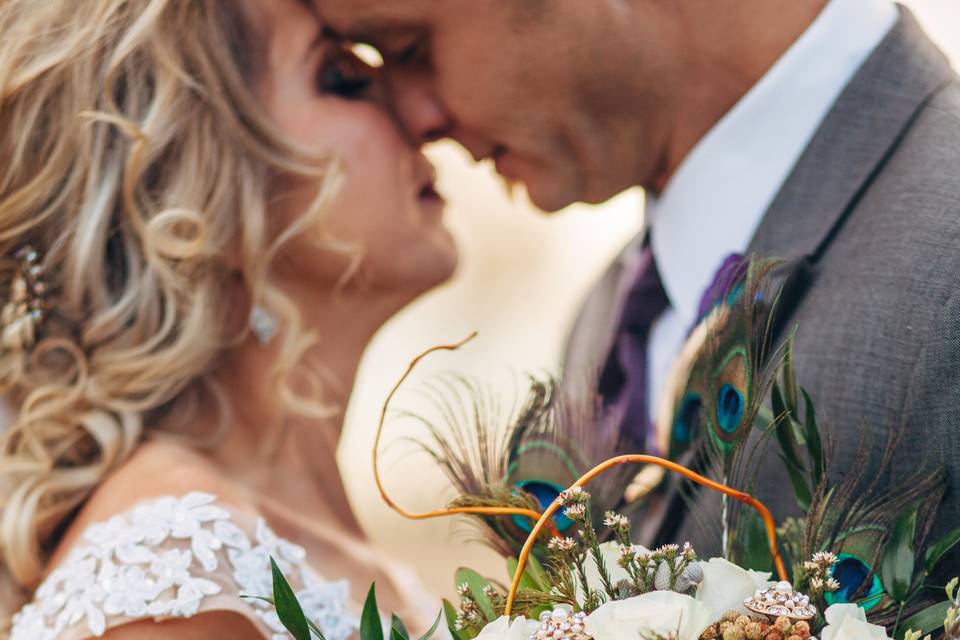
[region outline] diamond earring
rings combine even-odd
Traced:
[[[264,345],[269,343],[277,333],[278,327],[278,320],[268,311],[260,305],[254,305],[251,311],[249,319],[249,326],[260,344]]]

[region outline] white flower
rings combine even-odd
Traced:
[[[674,634],[678,640],[697,640],[704,630],[711,624],[712,612],[709,606],[689,596],[669,591],[655,591],[624,600],[607,602],[585,618],[585,630],[591,636],[599,640],[635,640],[639,637]]]
[[[745,614],[749,613],[743,605],[744,600],[758,590],[764,590],[775,584],[769,580],[772,574],[743,569],[722,558],[713,558],[706,562],[700,562],[705,577],[697,590],[696,599],[711,607],[714,617],[711,622],[715,622],[730,610]]]
[[[884,628],[867,622],[864,610],[854,604],[845,603],[832,605],[826,610],[825,615],[827,626],[822,630],[821,635],[822,640],[889,640]]]
[[[511,622],[508,616],[502,616],[493,622],[486,625],[480,632],[475,640],[528,640],[538,626],[538,622],[534,620],[530,620],[526,618],[518,617]]]

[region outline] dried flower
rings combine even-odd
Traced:
[[[590,498],[589,494],[585,492],[580,486],[575,486],[560,492],[558,499],[562,505],[575,504],[580,504]]]
[[[629,520],[621,514],[611,511],[607,511],[605,514],[604,525],[612,529],[621,529],[629,526]]]
[[[565,537],[561,538],[557,537],[558,538],[552,538],[548,543],[548,549],[552,551],[565,552],[570,551],[576,548],[576,541],[570,537]]]
[[[573,503],[565,509],[564,515],[570,519],[576,521],[582,521],[585,515],[585,505],[582,503]]]

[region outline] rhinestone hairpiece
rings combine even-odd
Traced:
[[[32,246],[25,246],[16,252],[15,257],[18,263],[11,280],[8,298],[0,312],[0,345],[7,349],[20,349],[27,348],[35,342],[38,328],[45,318],[48,307],[46,297],[49,291],[39,253]]]

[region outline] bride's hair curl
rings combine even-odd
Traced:
[[[201,394],[218,397],[212,374],[218,357],[247,330],[231,320],[237,314],[236,289],[266,307],[283,321],[279,362],[272,378],[291,411],[316,415],[328,410],[319,399],[299,396],[285,382],[286,374],[317,337],[305,329],[293,301],[271,282],[271,262],[281,247],[320,219],[344,178],[334,159],[318,159],[283,138],[265,115],[251,86],[259,60],[237,1],[208,0],[2,0],[0,12],[0,271],[9,270],[19,247],[36,247],[49,281],[51,309],[34,341],[0,348],[0,400],[11,413],[0,442],[0,555],[7,571],[20,586],[33,587],[42,575],[46,555],[70,517],[110,471],[126,460],[150,427],[166,426]],[[265,215],[278,175],[315,178],[321,187],[309,209],[284,229]],[[10,298],[9,278],[0,276],[0,307]],[[223,421],[228,410],[221,399]]]

